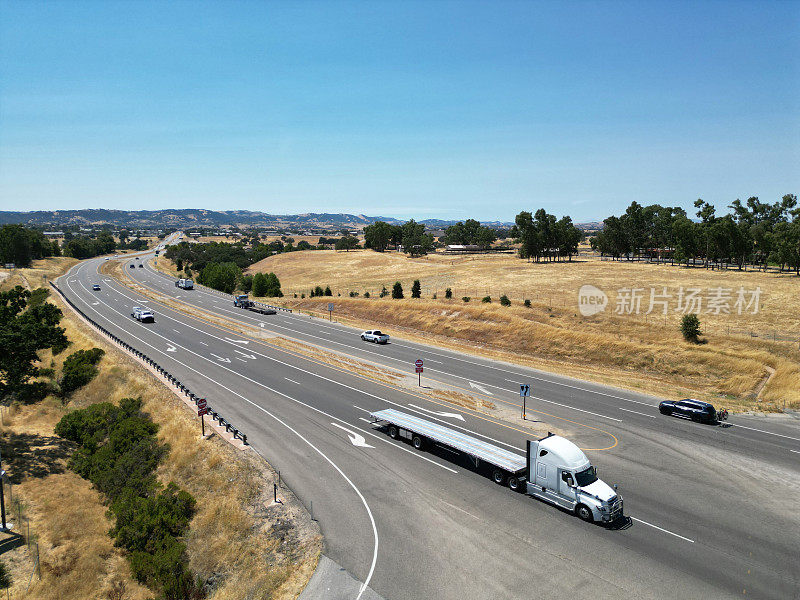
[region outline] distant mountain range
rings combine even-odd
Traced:
[[[130,211],[103,209],[82,209],[57,211],[0,211],[0,224],[17,223],[32,226],[60,227],[74,225],[87,227],[108,225],[116,227],[143,229],[240,226],[269,226],[283,228],[318,229],[338,229],[345,228],[360,229],[379,220],[399,225],[405,221],[391,217],[328,213],[310,213],[291,215],[275,215],[254,211],[216,211],[201,209],[168,209],[152,211]],[[444,228],[455,223],[455,220],[426,219],[418,221],[430,228]],[[496,221],[483,224],[494,227],[509,227],[514,224]]]

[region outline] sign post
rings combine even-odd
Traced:
[[[4,490],[5,478],[6,474],[1,465],[2,459],[0,455],[0,509],[2,524],[2,531],[6,532],[8,529],[6,521],[5,505],[4,496]]]
[[[418,358],[415,362],[415,368],[416,372],[418,375],[418,386],[422,387],[421,386],[421,375],[423,372],[423,360]]]
[[[328,303],[329,319],[329,321],[332,321],[332,312],[334,309],[334,304],[332,303]]]
[[[530,394],[530,385],[526,384],[520,384],[520,395],[523,399],[522,412],[522,417],[524,421],[526,418],[526,399]]]
[[[198,414],[201,420],[201,433],[202,437],[205,437],[204,428],[204,415],[208,412],[206,399],[199,399],[197,403],[198,410]]]

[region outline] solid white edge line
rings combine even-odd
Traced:
[[[344,478],[360,498],[368,514],[373,530],[374,540],[373,559],[368,573],[355,600],[359,600],[367,587],[376,567],[379,540],[376,524],[371,510],[362,493],[340,468],[324,453],[290,425],[251,400],[214,380],[210,377],[177,360],[179,364],[203,376],[249,403],[283,425],[301,439],[321,456]],[[260,383],[243,376],[239,375],[277,394],[324,414],[324,412]],[[238,373],[187,349],[191,353],[235,374]],[[131,336],[157,351],[162,352],[147,342],[136,336]],[[111,323],[109,318],[92,308],[100,316]],[[83,298],[75,294],[85,305],[90,306]],[[328,414],[333,419],[344,422],[343,420]],[[68,284],[69,290],[75,293],[72,286]],[[153,331],[159,337],[165,337]]]
[[[633,520],[641,523],[661,531],[682,539],[691,543],[695,543],[695,540],[691,539],[670,531],[635,517],[628,516]]]
[[[582,409],[573,407],[549,400],[534,396],[531,396],[531,398],[541,401],[560,406],[566,408],[582,412],[614,421],[618,422],[622,422],[622,420],[603,415]]]
[[[797,441],[800,441],[800,438],[797,438],[785,435],[767,431],[754,428],[732,423],[730,423],[729,426],[737,427],[771,435],[785,438]]]
[[[635,411],[628,409],[618,407],[618,409],[626,412],[630,412],[636,414],[650,418],[656,418],[656,416],[638,412],[639,411]]]

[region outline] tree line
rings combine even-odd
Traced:
[[[590,242],[594,250],[614,258],[670,258],[680,263],[700,260],[706,265],[719,262],[734,264],[741,270],[747,263],[766,269],[769,263],[795,270],[800,275],[800,212],[796,195],[788,194],[772,204],[762,202],[756,197],[751,197],[744,203],[737,199],[729,205],[731,212],[718,217],[715,207],[699,198],[695,203],[697,220],[692,220],[681,207],[666,207],[656,204],[645,206],[632,202],[623,215],[610,217],[605,220],[603,228]]]
[[[11,263],[20,268],[29,267],[32,261],[53,256],[61,256],[61,249],[56,241],[51,241],[40,231],[14,224],[0,226],[0,263],[4,264]]]
[[[558,221],[554,215],[548,213],[543,209],[538,209],[535,214],[525,211],[519,213],[515,219],[515,224],[511,231],[512,236],[516,242],[521,244],[518,252],[520,258],[532,259],[539,263],[542,258],[551,261],[566,258],[571,261],[572,256],[577,253],[579,244],[584,236],[583,231],[573,225],[571,217],[565,216]]]

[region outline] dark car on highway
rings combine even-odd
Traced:
[[[662,401],[659,405],[659,411],[663,414],[667,415],[687,417],[694,421],[706,423],[717,423],[717,412],[713,405],[702,401],[691,399],[685,399],[678,401]]]

